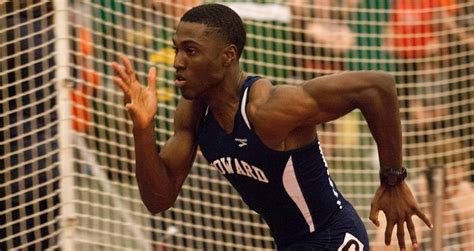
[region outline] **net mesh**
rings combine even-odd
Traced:
[[[120,52],[130,57],[142,83],[150,66],[157,66],[158,110],[155,122],[157,144],[163,145],[173,132],[172,118],[179,96],[174,80],[172,37],[175,25],[186,9],[201,1],[118,1],[108,0],[68,1],[67,18],[68,33],[58,36],[68,40],[69,51],[57,51],[58,34],[54,34],[56,8],[51,1],[30,0],[10,1],[0,1],[0,154],[0,250],[23,248],[55,249],[69,241],[76,250],[210,250],[275,249],[269,230],[261,218],[250,210],[218,171],[210,167],[200,153],[173,208],[156,216],[150,215],[142,204],[134,175],[134,153],[131,123],[123,106],[123,94],[112,84],[110,62],[116,61]],[[250,74],[262,75],[276,84],[301,84],[305,79],[348,70],[385,70],[396,76],[403,121],[405,162],[409,170],[409,180],[423,209],[429,212],[431,207],[432,167],[443,166],[446,187],[443,216],[444,248],[455,250],[474,248],[474,208],[472,202],[474,98],[473,72],[474,2],[465,0],[414,1],[408,0],[311,1],[307,0],[263,1],[226,1],[245,21],[248,39],[241,61],[242,68]],[[375,229],[368,219],[371,199],[378,184],[378,163],[375,146],[361,112],[355,111],[338,120],[319,126],[319,136],[333,177],[342,193],[355,206],[367,227],[373,250],[384,250],[382,230]],[[58,88],[67,88],[71,107],[67,117],[59,117]],[[419,226],[419,239],[425,250],[431,250],[430,233]],[[60,85],[55,74],[59,67],[68,67],[69,73],[66,86]],[[69,53],[70,63],[60,66],[54,61],[56,53]],[[72,160],[61,160],[59,152],[72,149]],[[73,185],[67,189],[59,185],[60,180],[73,177]],[[72,139],[69,146],[59,147],[59,140],[65,137]],[[59,124],[68,120],[71,127],[66,131],[59,131]],[[71,162],[73,173],[64,174],[62,169]],[[65,205],[72,206],[72,211],[61,210]],[[65,228],[73,230],[71,235],[64,235]]]

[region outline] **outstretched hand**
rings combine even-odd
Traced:
[[[145,128],[151,124],[157,111],[157,94],[155,82],[156,80],[156,68],[152,67],[149,71],[147,81],[147,87],[142,86],[137,79],[135,72],[129,59],[125,55],[120,56],[123,66],[113,61],[111,65],[114,70],[116,75],[113,79],[113,82],[123,91],[125,98],[125,106],[131,117],[135,128],[141,129]]]
[[[404,180],[401,184],[395,186],[383,185],[379,186],[376,192],[371,205],[370,220],[379,228],[378,214],[381,209],[386,216],[387,224],[385,231],[385,244],[390,245],[392,233],[396,224],[397,226],[397,237],[400,250],[406,250],[405,239],[404,224],[406,223],[413,247],[416,248],[418,245],[414,224],[412,220],[412,216],[415,215],[419,217],[428,227],[433,228],[433,226],[430,220],[420,209],[410,189]]]

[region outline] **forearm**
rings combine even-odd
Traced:
[[[402,166],[402,135],[398,101],[394,78],[385,74],[377,78],[372,78],[367,81],[375,81],[373,84],[374,87],[361,96],[357,105],[361,111],[365,118],[378,148],[379,159],[381,167],[390,167],[397,168]]]
[[[159,155],[159,150],[155,141],[155,134],[153,124],[143,129],[136,129],[135,127],[133,131],[135,143],[136,167],[135,173],[142,200],[150,212],[154,214],[165,210],[172,206],[176,198],[175,186],[173,183],[165,164]]]

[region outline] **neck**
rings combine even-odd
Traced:
[[[205,101],[215,118],[224,130],[229,134],[233,129],[235,113],[237,112],[239,104],[241,88],[246,78],[246,74],[239,68],[230,74],[230,72],[224,81],[221,86],[212,91],[212,94],[207,97]]]
[[[239,103],[241,87],[245,81],[246,75],[238,66],[233,71],[229,72],[223,80],[222,82],[206,95],[205,99],[205,103],[209,106],[211,110],[215,111],[219,110],[228,106],[232,106]]]

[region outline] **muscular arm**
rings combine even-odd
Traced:
[[[327,122],[338,118],[358,108],[365,118],[378,147],[381,167],[385,166],[399,169],[402,165],[402,140],[399,108],[394,78],[387,74],[379,72],[349,72],[324,77],[311,80],[301,86],[285,86],[269,87],[263,84],[250,93],[263,98],[253,98],[249,109],[251,116],[251,120],[257,131],[266,138],[275,138],[286,141],[288,137],[296,137],[302,130],[307,137],[316,124]],[[400,250],[405,250],[404,229],[405,222],[414,247],[417,246],[415,227],[411,217],[415,214],[422,219],[426,225],[432,228],[431,222],[419,208],[416,201],[405,181],[395,185],[381,184],[377,190],[372,201],[370,219],[379,227],[378,214],[379,210],[383,211],[387,220],[385,235],[385,244],[390,245],[393,228],[397,225],[397,237]]]
[[[203,103],[181,99],[175,112],[174,121],[174,134],[168,141],[160,152],[155,142],[154,117],[157,111],[157,96],[155,83],[156,79],[156,68],[150,68],[147,80],[148,84],[146,88],[140,84],[130,61],[126,56],[121,55],[123,66],[113,61],[111,65],[117,75],[112,80],[124,92],[125,105],[133,122],[133,131],[135,143],[136,165],[136,176],[142,200],[150,212],[154,214],[166,210],[174,204],[183,183],[191,168],[197,151],[196,132],[204,107]]]
[[[385,166],[400,167],[402,162],[401,135],[401,130],[399,110],[394,78],[388,74],[380,72],[346,72],[313,79],[300,86],[282,86],[270,87],[266,84],[258,84],[251,94],[252,104],[249,108],[252,121],[257,128],[265,128],[262,137],[282,140],[293,131],[323,123],[336,119],[356,109],[360,109],[366,120],[378,146],[381,163]]]
[[[315,100],[317,109],[314,115],[316,122],[321,123],[337,118],[355,109],[359,109],[362,113],[378,146],[381,166],[401,167],[402,163],[402,137],[399,110],[399,106],[394,78],[386,73],[376,72],[354,72],[352,73],[345,73],[324,79],[310,81],[303,86],[306,92]]]
[[[160,152],[157,148],[155,141],[155,134],[153,124],[143,129],[134,128],[133,132],[135,141],[136,163],[136,176],[141,196],[144,203],[150,212],[154,214],[166,210],[174,204],[185,179],[189,173],[195,158],[197,150],[196,131],[202,109],[201,105],[182,99],[179,103],[175,113],[174,134],[166,143]]]

